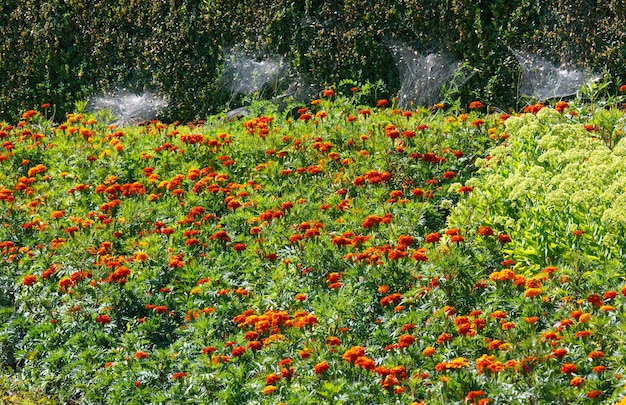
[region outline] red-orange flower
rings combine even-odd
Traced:
[[[593,391],[589,391],[586,395],[586,397],[591,398],[599,398],[602,394],[602,392],[598,390],[591,390]]]
[[[282,376],[274,373],[267,375],[265,382],[266,382],[266,385],[274,385],[279,381],[281,380]]]
[[[455,243],[460,243],[464,241],[464,237],[461,235],[454,235],[450,238],[450,242]]]
[[[512,241],[509,235],[505,234],[499,234],[498,237],[498,241],[503,244],[509,243]]]
[[[185,372],[177,372],[173,374],[171,378],[173,379],[171,380],[178,380],[183,378],[187,376],[187,373]]]
[[[357,360],[356,359],[360,357],[365,356],[365,348],[361,346],[353,346],[345,352],[342,356],[343,359],[348,362],[352,363]]]
[[[416,338],[411,335],[406,334],[399,337],[399,339],[398,343],[399,347],[405,348],[415,343],[416,339]]]
[[[30,274],[23,277],[22,284],[25,286],[30,286],[34,284],[37,280],[37,277],[34,275]]]
[[[474,403],[477,398],[485,396],[485,392],[482,390],[477,390],[468,392],[465,398],[465,402],[470,403]]]
[[[561,368],[561,372],[565,374],[571,374],[576,372],[577,371],[577,367],[575,364],[569,363],[564,363]]]
[[[574,376],[570,381],[570,386],[577,387],[578,387],[584,382],[584,378],[579,376]]]
[[[149,357],[150,356],[149,353],[141,351],[138,351],[134,354],[134,358],[137,359],[144,359]]]
[[[101,324],[103,325],[107,324],[111,322],[111,320],[110,316],[103,314],[101,314],[96,317],[96,322]]]
[[[232,349],[231,354],[232,357],[236,357],[240,356],[244,354],[246,350],[246,348],[242,346],[237,346]]]
[[[314,373],[317,375],[321,374],[325,372],[330,368],[329,364],[325,361],[318,363],[314,366]]]
[[[426,347],[423,351],[422,353],[424,357],[429,357],[433,355],[436,351],[437,350],[433,347]]]
[[[241,251],[245,250],[247,247],[248,246],[244,243],[235,243],[233,246],[233,250],[238,251],[238,252]]]
[[[272,385],[267,385],[269,386],[264,387],[262,391],[263,394],[268,395],[272,394],[273,393],[278,389],[276,386]]]
[[[591,351],[588,356],[589,358],[594,359],[602,358],[604,357],[604,353],[601,351]]]

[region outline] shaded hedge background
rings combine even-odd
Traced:
[[[58,116],[73,109],[75,102],[104,91],[122,88],[137,92],[148,90],[169,96],[170,102],[167,119],[190,119],[221,111],[234,101],[221,78],[225,54],[235,45],[258,57],[277,54],[289,61],[294,72],[312,84],[336,84],[346,78],[362,83],[383,80],[389,98],[400,88],[400,77],[388,46],[390,42],[403,43],[421,52],[442,51],[467,62],[477,72],[461,90],[460,96],[466,101],[477,98],[503,108],[515,104],[520,69],[511,49],[520,49],[542,55],[557,64],[563,60],[583,64],[618,81],[626,79],[626,0],[516,0],[405,0],[370,2],[351,0],[323,1],[251,0],[244,2],[232,0],[90,0],[1,0],[0,9],[0,119],[14,119],[19,112],[49,101],[55,106]]]

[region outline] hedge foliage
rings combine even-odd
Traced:
[[[74,103],[97,93],[119,89],[134,91],[152,90],[170,97],[170,118],[187,119],[222,110],[234,100],[221,78],[228,53],[235,49],[257,58],[281,57],[291,65],[290,73],[311,84],[337,84],[344,78],[363,83],[383,81],[389,97],[400,88],[401,78],[388,44],[401,43],[419,52],[443,52],[465,62],[476,72],[459,92],[465,101],[475,97],[502,107],[514,105],[520,68],[511,50],[518,49],[538,54],[557,64],[564,62],[583,64],[617,81],[626,79],[626,31],[622,29],[626,16],[626,1],[544,0],[448,0],[364,2],[354,0],[326,1],[251,0],[244,2],[229,0],[156,0],[148,2],[136,0],[97,1],[69,0],[2,0],[0,7],[0,118],[14,118],[18,112],[45,102],[53,103],[59,115],[73,109]]]

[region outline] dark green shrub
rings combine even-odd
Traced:
[[[508,1],[393,1],[371,4],[350,0],[339,2],[266,0],[240,1],[159,0],[148,3],[130,0],[84,2],[76,0],[71,2],[26,0],[1,2],[0,12],[7,17],[0,25],[0,118],[15,118],[19,112],[46,102],[53,103],[59,116],[74,108],[74,103],[97,93],[123,89],[136,92],[150,91],[165,94],[170,98],[168,119],[189,119],[236,106],[243,99],[230,94],[222,78],[224,55],[236,46],[257,58],[280,57],[292,65],[290,75],[319,86],[336,84],[346,78],[360,83],[382,81],[387,84],[389,98],[401,87],[401,79],[389,47],[389,43],[403,43],[420,53],[443,52],[467,63],[475,73],[454,95],[465,102],[478,98],[503,108],[515,105],[520,67],[511,50],[519,49],[536,54],[555,64],[586,65],[618,83],[625,81],[626,36],[620,22],[626,18],[624,0],[599,3],[585,0],[534,2],[529,0]]]

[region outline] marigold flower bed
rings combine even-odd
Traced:
[[[156,122],[120,128],[105,122],[102,115],[72,114],[60,125],[48,120],[44,112],[28,111],[18,124],[0,123],[0,206],[1,359],[23,381],[67,403],[297,403],[459,403],[616,403],[623,397],[625,280],[623,250],[626,241],[624,211],[624,112],[570,103],[531,107],[521,114],[488,113],[482,102],[472,103],[467,111],[444,105],[409,111],[396,109],[392,101],[381,100],[374,109],[359,105],[356,96],[325,91],[322,98],[283,113],[266,106],[239,120],[212,117],[201,127]]]

